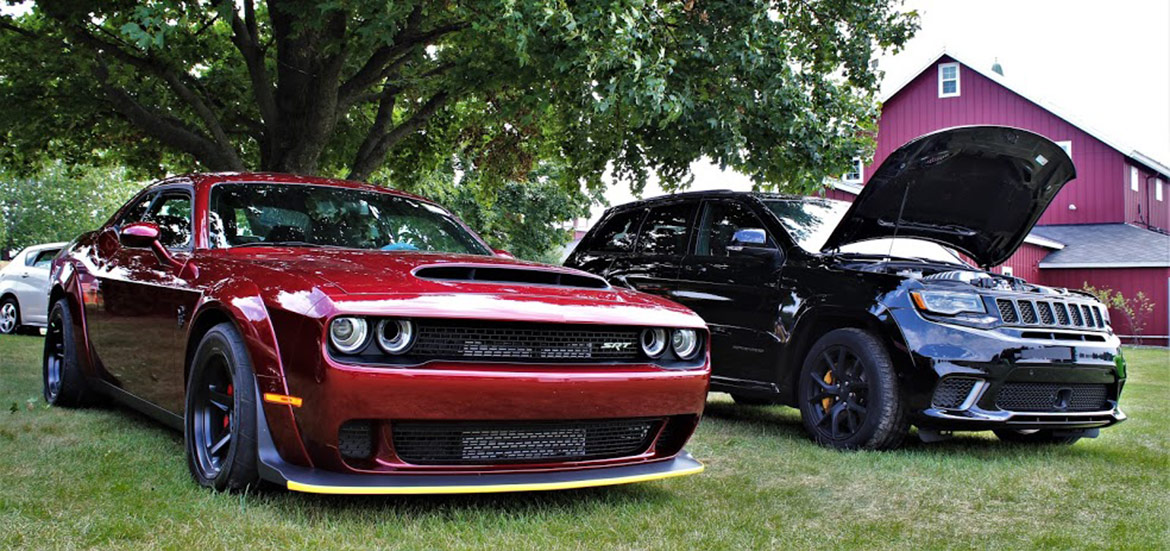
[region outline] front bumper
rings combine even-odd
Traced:
[[[1118,403],[1125,380],[1125,364],[1117,337],[1100,331],[1065,332],[1061,339],[1032,338],[1027,330],[1010,328],[980,329],[926,320],[913,309],[893,310],[911,361],[903,372],[903,388],[911,408],[912,421],[921,428],[948,431],[974,431],[1001,428],[1028,429],[1081,430],[1105,427],[1127,420]],[[1058,389],[1095,386],[1104,393],[1098,408],[1071,408],[1066,404],[1037,404],[1021,409],[1000,406],[1000,392],[1011,385],[1047,385]],[[979,381],[963,398],[941,407],[935,393],[942,381],[949,377]]]
[[[258,456],[261,477],[266,481],[284,486],[290,490],[309,493],[361,495],[402,495],[492,493],[561,490],[644,482],[694,474],[704,471],[704,465],[683,451],[671,458],[638,464],[540,472],[425,474],[416,473],[366,474],[343,473],[295,465],[283,460],[274,443],[263,408],[258,408]]]

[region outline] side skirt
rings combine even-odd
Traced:
[[[173,413],[157,405],[136,396],[104,380],[89,378],[88,382],[106,395],[118,402],[160,422],[175,430],[182,432],[184,428],[184,422],[183,417]]]

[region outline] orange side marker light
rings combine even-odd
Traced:
[[[289,405],[295,407],[301,407],[303,402],[302,398],[287,395],[271,393],[263,393],[263,401],[276,404]]]

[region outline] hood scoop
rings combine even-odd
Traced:
[[[504,267],[489,265],[448,264],[444,265],[418,267],[412,274],[421,279],[445,281],[456,281],[526,285],[539,285],[595,289],[610,289],[609,284],[602,278],[581,273],[542,269],[510,266]]]

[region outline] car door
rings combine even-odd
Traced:
[[[775,333],[780,309],[787,301],[778,286],[784,255],[760,218],[747,203],[735,199],[705,200],[698,223],[692,253],[684,259],[672,298],[694,310],[707,322],[712,336],[712,358],[713,380],[728,383],[754,381],[771,383],[780,342]]]
[[[691,230],[698,203],[692,199],[655,205],[648,209],[639,229],[637,241],[633,254],[625,255],[610,268],[610,279],[618,281],[622,285],[641,291],[669,297],[679,273],[680,264],[687,251]]]
[[[20,277],[23,281],[23,291],[18,298],[22,306],[23,321],[27,324],[42,325],[46,323],[47,315],[48,286],[50,269],[53,258],[61,251],[57,248],[51,248],[31,251],[26,261],[26,266]]]
[[[86,302],[90,337],[96,354],[114,384],[136,396],[172,412],[182,413],[184,400],[183,369],[183,327],[199,294],[183,275],[193,247],[192,224],[192,198],[190,187],[164,188],[154,195],[145,211],[133,210],[114,226],[100,236],[94,272],[97,288],[90,291],[95,296]],[[117,239],[117,231],[126,224],[138,221],[152,222],[160,226],[160,240],[173,260],[160,259],[151,249],[126,247]]]

